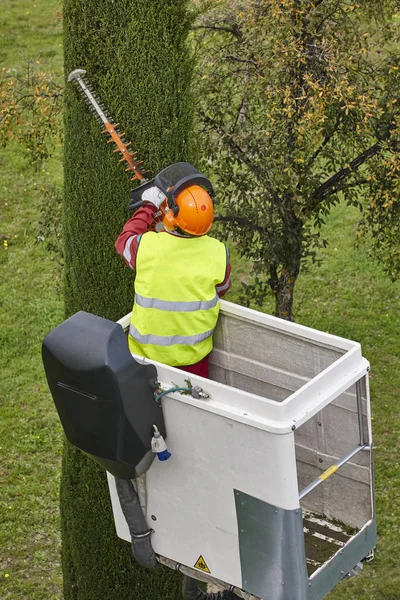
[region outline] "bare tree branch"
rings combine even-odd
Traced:
[[[266,229],[254,224],[254,222],[244,217],[235,216],[234,214],[229,216],[216,216],[213,220],[223,223],[233,223],[245,226],[252,230],[259,232],[264,238],[266,235]]]
[[[347,184],[345,184],[341,186],[336,190],[338,191],[343,191],[343,190],[364,185],[371,185],[371,180],[366,179],[362,179],[362,180],[357,181]]]
[[[238,112],[235,122],[232,129],[232,134],[234,133],[238,124],[246,119],[248,108],[247,102],[245,98],[242,98],[242,99]]]
[[[212,129],[218,133],[222,139],[222,140],[240,159],[248,168],[250,172],[254,174],[260,181],[261,184],[265,186],[272,198],[277,202],[279,201],[279,197],[269,181],[265,172],[254,164],[247,156],[245,151],[236,144],[233,141],[229,135],[215,120],[208,116],[202,111],[198,112],[205,124],[212,127]]]
[[[378,154],[383,144],[379,141],[363,152],[351,162],[349,166],[341,169],[321,185],[312,195],[312,200],[317,201],[323,200],[324,198],[338,188],[339,184],[362,165],[368,160],[377,154]]]
[[[381,151],[383,143],[388,140],[395,125],[394,115],[392,115],[392,120],[386,127],[385,131],[378,136],[378,141],[364,151],[351,161],[348,167],[343,168],[333,175],[314,191],[311,198],[313,200],[317,203],[333,192],[345,179],[371,158],[376,155]],[[393,150],[397,151],[399,145],[398,141],[394,140],[391,145]],[[397,99],[396,106],[400,106],[400,99]]]
[[[213,31],[220,31],[232,34],[235,37],[239,40],[242,38],[241,33],[238,27],[231,27],[219,25],[203,24],[199,24],[201,25],[196,25],[192,27],[193,30],[202,29],[207,29]]]
[[[325,0],[315,0],[313,3],[313,7],[312,5],[313,10],[314,10]]]
[[[234,62],[238,62],[243,63],[250,64],[255,67],[257,67],[257,65],[256,61],[249,59],[244,59],[231,55],[226,55],[225,58],[226,60],[230,60]]]
[[[332,11],[324,16],[316,28],[316,29],[317,34],[321,30],[324,23],[333,17],[333,16],[337,11],[339,7],[339,3],[338,1],[335,7],[334,7]],[[318,3],[320,4],[323,0],[320,0],[322,1]]]
[[[329,142],[337,131],[341,121],[343,115],[338,114],[334,125],[331,132],[327,133],[324,139],[320,145],[311,157],[306,166],[307,169],[313,164],[319,155]]]

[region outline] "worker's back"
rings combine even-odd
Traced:
[[[195,237],[184,237],[164,232],[159,233],[147,232],[141,236],[136,262],[135,299],[130,328],[129,345],[132,352],[174,366],[193,364],[205,357],[212,350],[212,335],[218,317],[219,305],[216,286],[224,279],[227,259],[225,246],[221,242],[206,235]]]

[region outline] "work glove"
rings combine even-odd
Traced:
[[[143,202],[148,202],[154,205],[158,209],[163,202],[166,198],[166,196],[157,186],[153,186],[143,191],[141,198]]]

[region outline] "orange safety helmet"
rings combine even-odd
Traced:
[[[163,222],[164,226],[167,230],[172,231],[178,228],[191,235],[198,236],[206,234],[211,228],[214,218],[214,206],[212,198],[204,188],[198,185],[192,185],[179,192],[175,199],[173,207],[167,207]]]

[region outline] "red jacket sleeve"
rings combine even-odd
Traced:
[[[118,254],[122,256],[129,267],[135,270],[137,252],[141,234],[145,233],[153,228],[154,222],[154,215],[157,209],[153,206],[149,204],[138,209],[130,219],[126,222],[122,231],[115,242],[115,248]]]
[[[216,286],[216,290],[218,295],[220,298],[224,296],[229,290],[231,287],[231,273],[230,256],[229,251],[226,247],[226,270],[224,279],[221,283]]]

